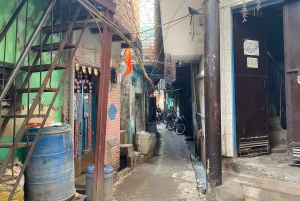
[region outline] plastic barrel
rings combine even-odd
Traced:
[[[103,187],[103,199],[104,201],[108,201],[113,199],[113,172],[114,170],[112,166],[109,166],[104,168]],[[87,168],[86,181],[86,194],[87,196],[86,201],[92,201],[93,199],[93,194],[94,176],[94,166],[90,166]]]
[[[73,143],[73,136],[69,125],[64,124],[61,126],[51,126],[43,128],[43,130],[33,152],[25,172],[28,200],[33,201],[43,201],[66,200],[71,198],[75,194],[74,177],[74,166]],[[38,132],[39,128],[28,128],[28,132],[27,134],[30,142],[33,142]]]

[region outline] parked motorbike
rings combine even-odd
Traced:
[[[156,122],[159,123],[161,122],[162,118],[162,112],[160,108],[157,108],[156,113]]]
[[[171,112],[173,113],[168,114],[166,120],[164,120],[164,122],[166,125],[167,128],[168,124],[173,123],[177,116],[175,112]]]
[[[170,131],[174,130],[174,128],[177,135],[183,134],[185,130],[185,126],[184,122],[186,122],[187,121],[183,115],[180,116],[171,122],[170,121],[167,125],[167,129]]]

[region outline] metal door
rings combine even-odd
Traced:
[[[269,149],[268,126],[268,108],[267,77],[267,62],[266,37],[263,22],[260,18],[252,16],[247,16],[247,22],[243,22],[241,14],[234,14],[234,50],[235,72],[236,104],[236,128],[238,143],[238,151],[240,156],[256,155],[264,153],[268,153]]]
[[[286,81],[286,97],[287,119],[287,137],[288,153],[290,158],[294,160],[300,160],[300,42],[299,38],[300,34],[300,1],[289,1],[284,6],[284,53],[285,59]]]

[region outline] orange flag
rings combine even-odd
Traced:
[[[132,71],[133,70],[132,61],[132,57],[131,52],[129,48],[127,48],[124,52],[123,56],[125,59],[124,61],[127,66],[126,72],[125,72],[124,76],[128,76]]]

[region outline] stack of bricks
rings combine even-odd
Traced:
[[[131,33],[135,33],[139,32],[140,28],[140,15],[139,4],[139,0],[114,0],[114,4],[115,2],[117,6],[116,9],[116,13],[114,16],[114,21],[117,22],[118,22],[124,27]]]

